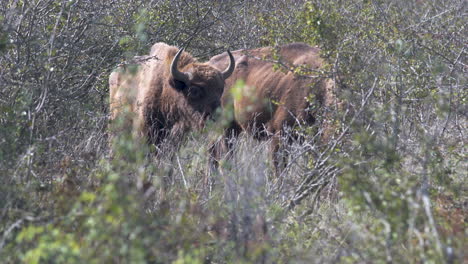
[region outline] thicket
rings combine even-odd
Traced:
[[[467,171],[466,153],[467,51],[466,4],[464,0],[392,1],[369,0],[251,1],[169,1],[117,0],[109,1],[7,0],[0,4],[0,262],[7,263],[140,263],[462,263],[466,261]],[[146,146],[133,139],[130,133],[121,133],[109,142],[108,97],[108,75],[118,64],[127,63],[133,56],[146,54],[153,43],[164,42],[187,49],[202,60],[230,49],[276,46],[298,41],[319,46],[328,64],[321,74],[337,79],[336,94],[342,103],[328,121],[318,116],[317,125],[301,129],[306,139],[287,148],[290,157],[285,171],[276,176],[267,153],[269,142],[258,142],[246,135],[237,140],[235,154],[216,172],[208,167],[209,143],[221,135],[223,122],[211,123],[204,131],[189,133],[179,147],[163,157],[153,157]],[[330,122],[337,129],[334,137],[326,142],[321,140],[321,123]],[[108,156],[111,147],[114,158]]]

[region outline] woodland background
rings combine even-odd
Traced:
[[[462,0],[354,0],[350,1],[244,0],[112,0],[106,1],[60,0],[1,0],[0,6],[0,263],[383,263],[466,263],[468,199],[467,172],[467,3]],[[319,46],[328,63],[323,74],[342,77],[337,94],[346,105],[332,117],[338,133],[327,143],[320,143],[320,126],[301,128],[306,140],[292,145],[287,170],[275,176],[268,154],[269,142],[258,142],[245,135],[238,140],[233,158],[222,165],[222,174],[208,170],[207,148],[222,132],[222,122],[210,124],[204,131],[188,134],[180,149],[174,149],[167,157],[156,159],[148,154],[147,146],[136,143],[129,134],[121,134],[109,144],[108,77],[111,71],[134,56],[147,54],[153,42],[163,42],[180,47],[189,45],[186,50],[203,61],[226,50],[280,45],[297,41]],[[109,158],[110,147],[118,158]]]

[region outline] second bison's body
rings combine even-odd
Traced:
[[[226,80],[226,87],[221,101],[224,108],[233,107],[234,118],[227,129],[224,143],[218,145],[214,154],[216,159],[220,158],[220,152],[225,152],[230,147],[228,138],[237,135],[242,131],[246,131],[259,138],[272,138],[272,150],[275,155],[281,146],[280,139],[286,128],[290,128],[302,124],[313,124],[320,110],[323,114],[325,108],[331,107],[335,99],[333,92],[334,80],[322,73],[324,62],[319,54],[320,50],[302,43],[294,43],[276,48],[268,47],[249,50],[240,50],[232,52],[236,62],[236,68],[232,75]],[[229,61],[227,54],[221,54],[212,58],[208,63],[219,69],[226,67]],[[244,85],[240,87],[235,87],[235,83],[241,79]],[[275,165],[278,166],[279,159],[274,157]]]

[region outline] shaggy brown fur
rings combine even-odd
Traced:
[[[319,55],[319,49],[300,43],[293,43],[276,49],[268,47],[250,50],[239,50],[232,52],[236,61],[236,68],[233,74],[226,81],[226,88],[222,98],[223,109],[233,103],[234,113],[234,119],[226,131],[225,140],[212,149],[214,158],[218,161],[221,157],[230,147],[228,137],[236,136],[242,131],[247,131],[259,139],[272,138],[272,152],[276,169],[278,170],[280,161],[276,154],[280,148],[280,137],[286,127],[295,127],[298,123],[311,124],[315,122],[317,110],[331,106],[335,98],[333,94],[334,81],[330,78],[318,77],[319,73],[314,70],[321,70],[324,64]],[[221,69],[228,64],[228,57],[225,53],[211,58],[209,64]],[[233,96],[232,87],[239,80],[243,80],[246,85],[239,91],[233,93],[238,95]],[[302,66],[310,72],[294,74],[291,69]],[[278,70],[274,69],[275,60],[282,64]],[[313,95],[313,102],[305,99]],[[313,79],[309,76],[318,76]]]
[[[175,80],[171,73],[171,63],[178,49],[163,43],[157,43],[151,49],[149,56],[136,57],[138,69],[133,74],[130,67],[121,67],[111,74],[109,81],[110,87],[110,102],[111,118],[116,120],[125,110],[135,115],[128,121],[133,127],[134,134],[140,138],[145,138],[152,144],[158,144],[168,137],[178,137],[191,128],[199,129],[203,126],[204,122],[215,110],[220,104],[220,100],[224,87],[224,78],[222,72],[206,63],[200,63],[186,52],[182,53],[177,64],[179,70],[189,74],[191,78],[188,84]]]

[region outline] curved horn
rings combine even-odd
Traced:
[[[226,70],[222,72],[223,78],[226,79],[231,76],[235,68],[235,60],[233,56],[229,50],[227,50],[228,56],[229,54],[230,62]]]
[[[180,48],[173,59],[172,63],[171,64],[171,74],[175,80],[181,81],[187,84],[189,83],[189,77],[187,73],[181,72],[178,70],[177,66],[179,58],[182,53],[184,49],[185,48]]]

